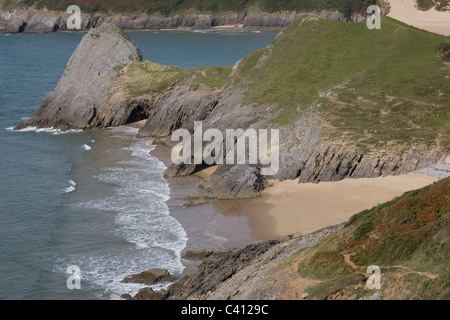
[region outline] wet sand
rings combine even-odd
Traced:
[[[261,198],[248,200],[240,202],[232,209],[225,208],[222,212],[225,216],[233,211],[248,216],[253,232],[253,236],[257,238],[266,239],[293,234],[307,234],[321,228],[345,222],[353,215],[363,210],[372,208],[378,204],[391,200],[407,191],[418,189],[439,180],[440,179],[419,173],[412,173],[407,175],[357,179],[346,179],[336,182],[307,183],[299,184],[296,180],[282,181],[271,181],[271,186],[264,191]]]

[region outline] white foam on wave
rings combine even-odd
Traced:
[[[151,140],[143,140],[134,138],[138,130],[134,128],[123,127],[110,129],[113,134],[111,138],[129,135],[133,142],[128,146],[116,151],[124,156],[128,153],[132,157],[124,161],[119,156],[116,162],[110,160],[110,166],[102,168],[102,172],[92,177],[99,182],[115,186],[115,195],[102,197],[84,202],[76,202],[73,206],[99,210],[113,217],[113,232],[132,245],[114,249],[102,250],[76,255],[67,256],[58,264],[62,266],[69,264],[78,263],[83,273],[83,279],[105,288],[108,298],[125,293],[136,294],[143,285],[139,284],[128,284],[120,282],[124,277],[153,268],[160,268],[167,269],[172,275],[179,275],[184,269],[181,259],[181,253],[187,243],[187,235],[181,224],[170,215],[170,211],[166,203],[170,198],[170,187],[163,177],[163,172],[166,168],[164,164],[149,154],[150,150],[154,148]],[[169,285],[169,283],[153,287],[157,289]]]
[[[69,180],[69,185],[70,183],[69,187],[65,188],[64,193],[70,193],[76,190],[76,185],[77,185],[75,181],[71,180]]]
[[[87,151],[88,151],[92,149],[92,147],[86,144],[83,144],[82,146],[86,152]]]
[[[31,127],[22,128],[24,129],[15,130],[17,132],[34,132],[41,133],[60,134],[75,133],[82,132],[82,130],[73,129],[71,130],[63,131],[63,130],[51,127],[49,128],[40,128],[33,126],[29,126]],[[13,131],[14,129],[15,128],[11,127],[6,129],[9,130]]]

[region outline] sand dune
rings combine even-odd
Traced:
[[[391,8],[388,16],[395,19],[418,28],[443,35],[450,36],[450,11],[438,11],[433,8],[427,11],[422,11],[417,9],[415,0],[389,0]]]

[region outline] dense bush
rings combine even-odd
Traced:
[[[442,54],[446,53],[450,51],[450,43],[442,42],[441,42],[437,44],[436,47],[437,52]]]

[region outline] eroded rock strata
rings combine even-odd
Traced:
[[[182,128],[193,134],[195,121],[202,121],[203,130],[214,128],[223,132],[227,129],[263,129],[271,126],[270,121],[275,115],[272,105],[254,103],[243,104],[246,87],[229,86],[214,88],[203,86],[194,90],[191,85],[195,77],[173,83],[168,89],[131,97],[122,86],[123,78],[117,76],[123,73],[124,66],[141,61],[142,55],[132,40],[116,25],[105,23],[100,27],[92,29],[86,34],[70,59],[65,71],[54,90],[46,95],[36,116],[17,126],[16,130],[30,126],[41,127],[52,127],[64,130],[73,129],[86,129],[121,125],[149,118],[139,133],[139,137],[151,137],[157,142],[173,147],[177,142],[170,141],[173,131]],[[404,174],[444,161],[447,155],[443,149],[398,144],[391,149],[362,152],[325,139],[320,132],[320,115],[312,110],[303,114],[295,122],[280,127],[280,163],[278,173],[270,178],[283,179],[297,179],[302,182],[336,181],[347,177],[356,178]],[[197,195],[206,198],[228,199],[258,197],[267,184],[266,177],[260,175],[258,166],[228,165],[220,168],[203,187]],[[172,165],[165,173],[166,178],[188,176],[208,166],[204,163],[200,164]],[[239,62],[234,69],[240,67]]]

